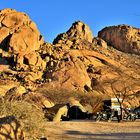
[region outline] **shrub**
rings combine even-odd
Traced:
[[[56,104],[65,104],[67,103],[69,98],[72,97],[73,97],[78,100],[79,100],[82,105],[90,104],[89,105],[93,108],[93,112],[95,108],[99,108],[98,107],[106,97],[106,96],[102,94],[97,92],[98,91],[87,92],[89,93],[78,92],[74,92],[63,90],[52,90],[54,89],[50,90],[42,89],[39,91],[38,92],[52,101]]]
[[[9,116],[11,115],[16,117],[20,122],[22,124],[23,130],[25,133],[25,139],[29,140],[38,139],[35,137],[39,136],[44,135],[45,129],[44,130],[45,121],[43,113],[37,107],[32,104],[29,103],[25,101],[15,101],[11,102],[3,99],[4,98],[0,98],[0,116]]]

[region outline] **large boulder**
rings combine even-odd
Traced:
[[[20,30],[19,28],[15,33],[13,33],[10,39],[9,46],[9,50],[13,52],[18,54],[20,53],[24,54],[24,55],[34,51],[38,50],[40,46],[39,37],[39,35],[34,32],[28,25],[27,27],[25,26],[21,27],[20,26]]]
[[[40,53],[34,52],[30,53],[28,53],[28,54],[24,56],[25,61],[26,59],[26,64],[31,65],[29,66],[34,66],[38,67],[39,71],[41,68],[45,68],[46,64],[42,59],[40,55],[38,54]],[[25,62],[24,61],[24,63],[25,63]]]
[[[105,40],[108,44],[108,45],[112,45],[114,47],[119,50],[127,53],[131,53],[140,54],[140,29],[135,28],[127,25],[117,25],[119,26],[115,26],[107,27],[101,30],[98,34],[99,37]]]
[[[16,12],[15,10],[11,9],[5,9],[0,11],[0,47],[0,53],[2,57],[5,57],[5,52],[7,52],[7,53],[6,57],[9,62],[9,63],[12,67],[14,63],[15,64],[16,68],[18,63],[18,68],[27,69],[27,67],[31,64],[29,63],[25,65],[24,66],[24,62],[26,63],[24,58],[30,55],[31,54],[35,54],[34,56],[35,62],[33,62],[33,59],[31,60],[32,66],[36,67],[36,60],[38,60],[38,65],[42,68],[40,69],[44,69],[45,66],[41,64],[43,63],[41,58],[39,55],[38,51],[44,42],[43,38],[40,34],[39,30],[37,29],[36,25],[25,13],[21,12]]]
[[[10,11],[12,12],[5,13],[4,16],[2,13],[3,20],[2,18],[1,24],[2,22],[2,25],[6,26],[8,28],[12,28],[19,27],[25,24],[28,24],[29,22],[29,17],[24,13],[18,12],[18,13],[14,11]]]

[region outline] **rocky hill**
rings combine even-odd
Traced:
[[[54,40],[52,44],[44,41],[43,37],[37,28],[35,23],[24,13],[16,11],[12,9],[5,9],[0,11],[0,82],[0,93],[2,96],[6,96],[12,88],[21,97],[24,93],[33,95],[42,91],[52,89],[61,91],[62,90],[73,92],[94,93],[102,95],[114,96],[114,92],[123,91],[123,92],[131,95],[128,100],[131,104],[135,104],[137,107],[140,103],[140,41],[140,30],[136,28],[126,25],[107,27],[99,32],[97,37],[93,37],[91,30],[86,24],[80,21],[74,22],[68,31],[57,36]]]

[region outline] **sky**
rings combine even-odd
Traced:
[[[135,27],[140,28],[140,0],[0,0],[0,8],[1,10],[5,8],[12,8],[20,12],[24,12],[28,14],[30,17],[36,24],[41,33],[44,37],[46,42],[52,42],[57,35],[59,34],[67,31],[75,21],[81,20],[82,21],[88,25],[92,31],[94,36],[97,36],[98,32],[99,31],[105,27],[108,26],[116,25],[121,24],[127,24]]]

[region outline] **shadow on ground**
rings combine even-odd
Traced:
[[[75,139],[76,140],[140,140],[140,133],[130,133],[132,132],[128,133],[122,133],[124,132],[120,133],[108,133],[100,134],[86,133],[85,131],[85,133],[78,131],[65,131],[67,132],[63,135],[65,135],[65,134],[70,136],[69,140]]]

